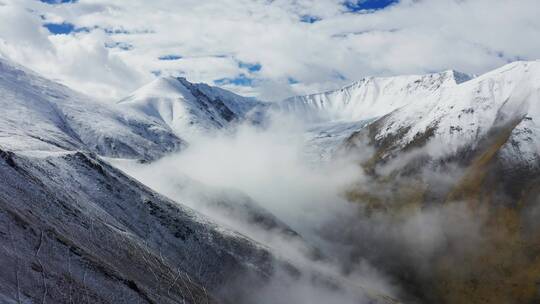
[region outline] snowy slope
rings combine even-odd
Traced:
[[[454,155],[464,149],[472,149],[482,144],[482,140],[491,134],[502,134],[501,130],[510,130],[510,135],[501,149],[501,156],[515,163],[523,162],[532,166],[539,166],[540,156],[540,106],[540,61],[522,62],[512,63],[471,80],[442,91],[428,98],[419,99],[400,108],[373,123],[370,130],[372,139],[380,143],[385,142],[387,154],[415,145],[426,144],[430,155],[441,158]]]
[[[0,252],[0,296],[1,302],[16,303],[19,298],[22,303],[120,303],[216,303],[215,295],[236,275],[250,275],[254,281],[268,277],[277,262],[267,250],[238,234],[219,227],[190,209],[175,203],[152,191],[91,155],[79,152],[49,153],[15,153],[0,149]]]
[[[309,123],[304,134],[304,139],[305,143],[303,151],[307,158],[307,160],[317,166],[322,162],[327,162],[336,157],[343,143],[354,133],[362,129],[369,124],[373,120],[363,120],[359,121],[348,121]]]
[[[203,84],[193,84],[183,78],[167,77],[161,77],[139,89],[129,96],[118,103],[120,107],[126,109],[134,109],[144,115],[157,119],[170,127],[177,135],[187,139],[223,128],[234,122],[249,119],[248,113],[253,109],[264,104],[253,99],[242,97],[225,90]]]
[[[130,111],[116,109],[112,106],[100,103],[73,91],[66,87],[46,79],[16,64],[0,59],[0,107],[2,111],[0,118],[0,146],[12,150],[45,150],[49,151],[68,150],[88,150],[105,156],[145,159],[155,159],[166,153],[177,150],[184,144],[167,126],[157,121]]]
[[[521,62],[515,62],[475,78],[455,71],[448,71],[434,74],[387,77],[369,77],[336,91],[290,98],[271,106],[272,110],[284,114],[290,114],[308,124],[306,139],[308,155],[326,159],[335,152],[342,139],[356,133],[349,142],[364,136],[379,148],[381,158],[391,157],[403,150],[426,145],[425,152],[436,158],[450,157],[465,149],[474,150],[477,145],[482,145],[487,135],[501,133],[500,129],[510,128],[511,134],[498,155],[503,159],[528,166],[540,167],[540,135],[539,131],[540,109],[540,61]]]
[[[396,109],[419,100],[432,99],[446,91],[451,90],[461,83],[470,79],[470,76],[454,71],[431,74],[389,77],[368,77],[336,91],[310,95],[293,97],[283,101],[273,107],[278,110],[295,115],[301,119],[310,122],[333,121],[358,121],[375,118],[386,114]]]

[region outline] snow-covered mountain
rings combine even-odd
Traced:
[[[291,114],[309,124],[308,141],[314,145],[314,153],[327,154],[328,149],[335,151],[338,140],[357,132],[348,142],[367,136],[370,143],[378,147],[378,157],[383,159],[418,146],[427,145],[430,155],[437,158],[450,157],[465,149],[470,149],[483,144],[482,139],[501,128],[510,132],[500,151],[499,156],[514,164],[520,163],[526,166],[540,167],[540,137],[538,120],[540,120],[540,61],[515,62],[475,78],[455,71],[448,71],[434,74],[390,77],[369,77],[338,90],[313,95],[293,97],[273,105],[272,109],[282,113]]]
[[[316,162],[329,159],[335,154],[342,143],[350,136],[381,117],[401,107],[424,100],[434,100],[444,92],[452,90],[462,83],[473,77],[456,71],[449,70],[444,72],[424,75],[414,75],[387,77],[368,77],[338,90],[304,96],[296,96],[272,105],[271,110],[281,114],[290,115],[306,123],[308,127],[306,134],[306,154]]]
[[[539,269],[536,263],[538,244],[531,235],[538,240],[538,226],[529,223],[538,222],[540,195],[540,61],[523,61],[512,63],[434,94],[428,98],[420,98],[380,117],[349,137],[346,142],[350,152],[370,156],[362,165],[370,177],[369,182],[356,184],[348,194],[349,199],[365,206],[369,213],[390,214],[398,218],[407,218],[408,214],[422,214],[422,210],[438,210],[446,208],[465,208],[458,215],[471,214],[468,224],[481,226],[479,234],[466,225],[464,237],[446,239],[460,223],[454,222],[444,230],[443,247],[431,257],[423,257],[421,266],[428,260],[431,275],[427,278],[408,276],[416,270],[403,271],[411,262],[391,266],[387,263],[401,258],[406,250],[398,250],[378,264],[379,250],[387,247],[388,243],[377,245],[378,239],[358,248],[358,254],[372,250],[376,255],[366,258],[398,277],[404,276],[403,281],[418,287],[426,303],[451,303],[518,302],[537,301],[539,295],[536,289],[528,293],[523,287],[530,283],[531,274]],[[473,242],[473,252],[461,256],[452,251],[456,247],[470,249],[467,242]],[[508,291],[510,282],[527,300],[519,299]],[[430,233],[429,225],[424,217],[419,234]],[[527,255],[522,265],[514,264],[518,255]],[[481,284],[471,284],[471,279],[464,279],[463,273],[469,273],[466,278],[478,279]],[[481,240],[479,245],[470,235],[479,235]],[[448,265],[457,271],[445,269]]]
[[[309,122],[334,121],[360,121],[379,117],[405,105],[421,100],[437,98],[442,92],[451,90],[459,84],[470,79],[468,75],[454,71],[446,71],[446,72],[424,75],[399,76],[395,77],[368,77],[343,88],[335,91],[303,96],[292,97],[274,105],[274,109],[293,114],[300,118]]]
[[[0,118],[0,257],[0,302],[13,303],[215,303],[252,303],[257,288],[263,288],[277,271],[281,279],[294,281],[300,275],[314,281],[319,288],[335,292],[347,289],[353,298],[389,303],[389,299],[356,287],[306,264],[297,265],[269,248],[194,210],[155,192],[104,161],[101,157],[152,161],[182,148],[186,143],[179,137],[187,131],[171,116],[166,121],[164,112],[153,112],[136,101],[126,101],[119,105],[102,104],[8,61],[0,59],[0,106],[3,112]],[[249,119],[248,112],[261,103],[204,85],[192,85],[181,79],[158,79],[147,91],[174,97],[168,100],[172,108],[185,110],[201,129],[221,128],[234,121]],[[225,215],[245,217],[246,223],[259,225],[262,229],[275,229],[296,238],[297,234],[271,214],[240,193],[232,195],[215,191],[208,194],[210,202]],[[152,105],[164,105],[165,100],[144,99]],[[282,292],[293,292],[287,284],[281,284]]]
[[[223,300],[219,295],[226,281],[242,273],[256,281],[268,277],[278,261],[266,248],[229,229],[225,229],[198,213],[156,193],[104,162],[99,156],[152,160],[179,149],[185,144],[167,125],[151,117],[97,102],[8,61],[0,60],[0,179],[0,264],[0,302],[117,303],[121,300],[133,303],[215,303]]]
[[[369,138],[385,149],[379,157],[384,158],[403,150],[426,145],[430,155],[439,158],[448,157],[466,149],[479,148],[490,135],[503,136],[499,156],[512,163],[540,167],[540,77],[540,61],[523,62],[512,63],[468,81],[455,85],[450,88],[440,89],[435,94],[414,100],[376,120],[369,125]]]
[[[28,150],[56,151],[69,150],[84,150],[94,152],[104,156],[134,158],[151,160],[170,152],[178,150],[186,143],[176,136],[168,126],[154,119],[129,111],[95,101],[53,81],[48,80],[25,68],[0,58],[0,107],[2,111],[0,118],[0,146],[11,151]]]
[[[185,78],[169,77],[160,77],[136,91],[128,97],[119,102],[120,108],[134,110],[145,116],[154,118],[167,125],[179,136],[187,139],[223,128],[235,122],[250,119],[249,114],[251,110],[264,104],[251,98],[242,97],[231,92],[204,84],[195,84],[188,82]]]

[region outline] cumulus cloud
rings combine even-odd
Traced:
[[[274,100],[288,96],[333,88],[368,75],[384,75],[427,72],[454,68],[469,73],[481,73],[515,59],[536,59],[540,57],[540,42],[534,38],[540,35],[539,6],[536,0],[524,0],[517,3],[503,0],[442,0],[430,1],[402,0],[384,9],[352,12],[341,0],[283,0],[271,1],[255,0],[183,1],[161,0],[151,1],[81,0],[74,3],[48,4],[33,0],[4,0],[0,10],[3,17],[0,22],[1,53],[87,93],[111,100],[118,98],[148,81],[156,74],[182,74],[192,81],[212,83],[225,79],[218,83],[239,93]],[[82,30],[59,38],[49,33],[40,25],[45,22],[67,22]],[[250,70],[240,63],[260,64],[260,70]],[[182,58],[163,61],[158,57],[172,54]]]

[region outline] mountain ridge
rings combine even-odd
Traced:
[[[307,121],[334,120],[357,121],[379,117],[411,102],[417,98],[436,93],[441,89],[455,86],[471,79],[471,76],[451,70],[442,72],[422,75],[412,75],[381,77],[368,77],[339,89],[321,93],[292,97],[278,103],[276,109],[301,116],[303,111],[308,113]]]
[[[249,111],[265,104],[252,98],[243,97],[222,89],[204,84],[189,83],[185,78],[168,76],[158,78],[137,90],[117,103],[120,107],[133,109],[141,114],[153,117],[165,123],[181,137],[191,137],[207,133],[224,128],[228,125],[246,119]]]
[[[5,112],[0,119],[0,125],[5,133],[10,136],[0,136],[0,145],[13,150],[88,150],[104,156],[136,158],[149,160],[158,158],[166,153],[178,150],[185,146],[185,142],[171,132],[167,126],[131,112],[121,112],[110,105],[95,101],[62,85],[46,79],[25,68],[0,58],[0,105]]]

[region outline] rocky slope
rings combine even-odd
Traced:
[[[90,154],[79,152],[9,152],[2,149],[0,161],[0,226],[2,275],[0,275],[0,296],[6,303],[29,302],[42,302],[67,303],[80,302],[103,303],[179,303],[212,303],[217,301],[214,295],[219,293],[229,279],[241,274],[261,279],[270,275],[273,259],[265,249],[237,234],[222,229],[194,212],[155,193]]]

